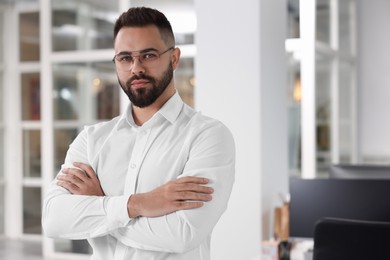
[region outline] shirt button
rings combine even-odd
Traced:
[[[130,166],[131,169],[132,167],[132,169],[136,168],[136,164],[132,163]]]

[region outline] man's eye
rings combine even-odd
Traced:
[[[153,53],[146,53],[142,54],[142,59],[145,60],[152,60],[158,57],[157,54]]]
[[[132,60],[132,56],[128,55],[123,55],[118,57],[120,62],[131,62]]]

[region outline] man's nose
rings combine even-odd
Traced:
[[[140,60],[139,56],[135,57],[133,57],[134,61],[133,59],[133,64],[131,70],[132,74],[138,74],[143,73],[145,72],[145,68]]]

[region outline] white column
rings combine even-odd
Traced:
[[[41,82],[40,80],[41,88],[41,114],[42,126],[41,133],[42,175],[42,206],[45,192],[48,185],[52,180],[54,176],[54,139],[53,116],[53,98],[52,94],[53,88],[52,84],[53,84],[51,61],[52,44],[51,43],[51,9],[50,0],[40,0],[40,48]],[[51,256],[54,252],[54,244],[53,240],[43,236],[43,256]]]
[[[351,146],[351,155],[352,153],[351,163],[355,164],[361,161],[360,155],[359,142],[358,111],[359,113],[358,102],[357,78],[356,67],[356,56],[357,48],[356,44],[357,40],[357,11],[356,0],[351,0],[349,5],[350,21],[350,27],[351,51],[353,62],[351,74],[351,80],[350,84],[351,94],[352,99],[351,100],[351,136],[352,134],[351,141],[352,145]]]
[[[228,209],[214,230],[211,247],[212,259],[253,259],[260,254],[261,239],[270,239],[273,208],[279,206],[278,193],[285,193],[287,189],[288,172],[287,159],[287,102],[286,69],[287,63],[284,44],[285,40],[287,1],[264,0],[260,1],[246,0],[241,1],[223,0],[207,1],[195,0],[198,23],[196,37],[197,54],[195,60],[195,74],[196,78],[195,97],[196,108],[205,114],[220,120],[228,126],[234,135],[236,146],[236,179]]]
[[[5,133],[5,158],[4,158],[5,172],[5,236],[12,238],[18,238],[22,236],[23,220],[22,211],[23,205],[22,190],[22,144],[20,120],[21,110],[20,102],[21,98],[20,91],[20,77],[18,69],[18,63],[19,57],[18,52],[18,41],[19,25],[18,16],[14,8],[8,7],[4,14],[4,19],[8,25],[4,27],[5,46],[4,47],[4,60],[7,61],[4,65],[4,107],[5,111],[4,115]]]
[[[127,95],[123,92],[125,91],[120,91],[120,111],[122,114],[124,110],[125,111],[129,103],[129,99]],[[119,14],[121,14],[126,11],[127,11],[130,6],[131,6],[131,0],[119,0],[118,4],[119,10]]]
[[[330,78],[331,114],[330,135],[331,143],[330,147],[331,155],[331,163],[335,164],[339,163],[340,159],[340,139],[339,135],[340,131],[340,105],[339,107],[340,100],[339,73],[340,63],[338,55],[339,51],[339,4],[338,0],[330,0],[330,44],[332,49],[336,55],[332,55],[331,67],[330,70],[331,74]]]
[[[316,0],[300,0],[300,21],[301,53],[301,83],[302,89],[301,112],[301,121],[302,160],[302,177],[307,178],[314,178],[316,175],[316,124],[315,110],[316,106],[316,94],[315,89],[316,85],[315,46],[315,27],[316,21],[315,16],[316,4]]]
[[[287,113],[288,109],[287,92],[287,63],[288,61],[285,49],[287,18],[287,0],[267,0],[261,1],[260,12],[260,103],[260,119],[261,177],[262,227],[262,239],[270,239],[273,235],[273,214],[274,206],[281,206],[280,194],[286,194],[288,189],[288,138]]]

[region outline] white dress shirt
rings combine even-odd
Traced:
[[[67,190],[56,185],[55,179],[51,184],[45,196],[42,221],[45,234],[50,237],[72,239],[87,239],[93,249],[91,260],[144,260],[172,260],[176,259],[191,260],[210,259],[210,239],[212,231],[222,214],[226,209],[234,180],[235,156],[234,142],[230,131],[220,122],[205,116],[184,104],[177,92],[150,120],[140,127],[135,124],[132,116],[130,104],[126,112],[110,121],[85,127],[70,146],[63,167],[73,167],[72,162],[81,162],[89,164],[95,170],[106,196],[86,196],[70,194]],[[142,217],[132,219],[128,217],[127,204],[130,194],[147,192],[171,180],[184,176],[196,176],[209,178],[209,186],[214,188],[213,199],[200,208],[189,210],[182,210],[164,216],[152,218]]]

